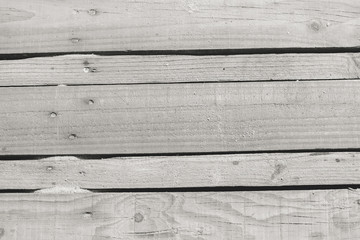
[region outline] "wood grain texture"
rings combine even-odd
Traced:
[[[0,189],[33,189],[50,188],[55,186],[78,187],[87,189],[120,188],[164,188],[197,187],[240,186],[266,186],[335,185],[360,184],[360,153],[345,152],[337,153],[320,153],[289,153],[255,154],[211,155],[195,156],[188,156],[120,157],[104,159],[81,159],[74,157],[52,157],[35,160],[28,160],[0,161]]]
[[[360,53],[345,53],[343,54],[281,54],[214,56],[187,56],[175,55],[135,56],[108,56],[86,55],[67,55],[63,56],[31,58],[22,60],[0,61],[0,86],[43,85],[76,84],[117,84],[150,83],[202,82],[243,81],[285,80],[332,79],[360,79]]]
[[[62,1],[52,0],[20,0],[14,1],[0,0],[0,53],[66,52],[93,51],[159,50],[208,49],[276,48],[329,47],[357,47],[360,43],[360,2],[356,0],[248,0],[241,1],[231,0],[226,1],[220,0],[201,1],[197,0],[180,0],[158,1],[148,0],[138,1],[126,0],[122,1],[114,0],[101,1],[79,0],[66,0]]]
[[[151,153],[206,152],[248,151],[343,148],[359,148],[360,128],[360,81],[330,81],[229,83],[183,84],[168,84],[99,86],[9,87],[1,89],[0,100],[0,143],[1,155],[26,154],[118,154]]]
[[[175,193],[107,194],[0,194],[0,235],[2,239],[11,240],[38,240],[59,239],[76,240],[139,239],[168,239],[233,240],[237,239],[276,240],[287,239],[302,240],[306,239],[349,240],[356,240],[360,238],[359,221],[359,190],[328,190],[326,191],[298,191],[264,192]]]

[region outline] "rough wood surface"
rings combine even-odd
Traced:
[[[242,1],[232,0],[225,1],[221,0],[202,1],[198,0],[174,0],[162,1],[146,0],[138,1],[126,0],[122,1],[114,0],[100,1],[78,0],[18,0],[14,1],[0,0],[0,53],[61,52],[139,50],[215,49],[254,48],[351,47],[360,46],[360,2],[356,0],[246,0]]]
[[[0,100],[0,147],[1,155],[25,154],[113,154],[201,152],[310,149],[345,148],[359,148],[360,128],[360,80],[329,81],[228,83],[184,84],[161,84],[121,86],[95,86],[9,87],[1,89]]]
[[[22,60],[0,61],[0,86],[41,85],[80,84],[115,84],[151,83],[198,82],[246,81],[283,80],[334,79],[349,79],[360,78],[360,53],[345,53],[343,54],[281,54],[214,56],[192,56],[170,55],[140,56],[108,56],[86,55],[67,55],[63,56],[31,58]]]
[[[119,188],[168,188],[193,187],[243,186],[327,185],[352,184],[360,184],[360,153],[345,152],[337,153],[330,153],[320,152],[318,153],[289,153],[257,154],[212,155],[198,156],[186,156],[122,157],[103,159],[81,159],[74,157],[52,157],[36,160],[30,160],[0,161],[0,189],[31,189],[50,188],[56,186],[79,187],[88,189]]]
[[[325,191],[298,191],[264,192],[173,193],[81,194],[0,194],[0,238],[6,240],[58,240],[62,239],[73,240],[141,239],[165,239],[236,240],[240,239],[273,240],[289,239],[298,240],[310,239],[345,240],[356,240],[360,238],[359,222],[360,216],[359,211],[360,195],[358,190],[329,190]]]

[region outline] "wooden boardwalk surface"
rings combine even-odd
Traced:
[[[116,240],[120,239],[253,240],[360,240],[359,190],[360,184],[360,0],[148,0],[112,0],[100,1],[78,0],[0,0],[0,240]]]

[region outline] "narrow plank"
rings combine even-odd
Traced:
[[[170,55],[140,56],[128,56],[69,55],[53,57],[44,57],[7,61],[0,61],[0,86],[43,85],[76,84],[117,84],[150,83],[202,82],[243,81],[288,80],[329,79],[360,79],[360,53],[345,53],[343,54],[281,54],[214,56],[192,56]]]
[[[360,128],[360,80],[328,81],[228,83],[185,84],[167,84],[99,86],[8,87],[1,89],[0,100],[0,143],[1,155],[52,154],[122,154],[147,153],[212,152],[273,150],[359,148]]]
[[[79,0],[19,0],[15,1],[1,0],[0,23],[0,53],[68,52],[91,51],[163,50],[202,49],[242,49],[255,48],[352,47],[359,46],[360,32],[360,2],[355,0],[258,0],[230,1],[216,0],[205,1],[195,0],[176,0],[160,1],[146,0],[138,1],[126,0],[122,1],[114,0],[101,1]]]
[[[161,188],[194,187],[243,186],[264,186],[337,185],[360,184],[360,153],[345,152],[331,153],[290,153],[214,155],[192,156],[119,157],[104,159],[80,159],[76,157],[52,157],[35,160],[0,161],[0,189],[33,189],[50,188],[56,186],[78,187],[87,189],[118,188]]]
[[[126,239],[189,239],[225,240],[246,239],[266,240],[289,239],[300,240],[309,239],[347,240],[360,238],[359,190],[342,190],[310,191],[254,192],[180,193],[174,193],[78,194],[0,194],[0,236],[7,240],[46,240],[50,239],[87,240]]]

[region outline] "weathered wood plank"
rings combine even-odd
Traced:
[[[359,190],[329,190],[325,191],[298,191],[264,192],[173,193],[81,194],[0,194],[0,236],[7,240],[43,240],[54,239],[81,240],[130,239],[201,239],[228,240],[247,239],[266,240],[289,239],[300,240],[309,239],[347,240],[360,238]]]
[[[360,81],[329,81],[228,83],[184,84],[168,84],[97,86],[10,87],[1,89],[0,100],[0,143],[1,155],[26,154],[114,154],[240,151],[343,148],[359,148],[360,128]]]
[[[55,186],[75,186],[88,189],[117,188],[160,188],[193,187],[242,186],[275,186],[298,185],[323,185],[360,184],[360,153],[342,152],[340,153],[302,153],[244,154],[222,155],[150,157],[129,157],[101,159],[81,159],[74,157],[53,157],[35,160],[0,161],[0,189],[32,189],[49,188]]]
[[[262,48],[339,47],[354,47],[359,46],[360,30],[360,2],[356,0],[257,0],[231,1],[215,0],[206,1],[194,0],[179,0],[157,1],[150,0],[136,1],[126,0],[122,1],[114,0],[101,1],[75,0],[20,0],[14,1],[0,0],[0,53],[61,52],[139,50],[217,49]]]
[[[133,56],[107,56],[85,55],[69,55],[53,57],[45,57],[6,61],[0,61],[0,86],[39,85],[82,84],[114,84],[153,83],[200,82],[279,80],[338,79],[347,79],[360,78],[360,53],[345,53],[343,54],[277,54],[255,55],[209,56],[181,56],[177,55]]]

